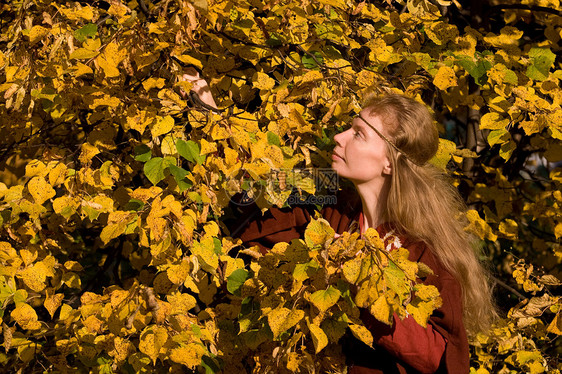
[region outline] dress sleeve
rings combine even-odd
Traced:
[[[307,224],[310,220],[313,208],[305,206],[300,206],[292,208],[278,208],[272,207],[262,214],[259,208],[255,203],[242,206],[237,206],[235,210],[236,219],[229,227],[232,236],[236,237],[241,239],[245,245],[250,246],[257,245],[264,254],[278,242],[286,242],[299,237],[303,234]]]
[[[402,320],[397,316],[394,316],[394,322],[392,327],[380,322],[373,317],[368,312],[364,311],[361,316],[365,325],[373,334],[375,345],[383,348],[395,357],[412,368],[421,373],[435,373],[439,368],[446,346],[446,339],[429,324],[425,327],[421,326],[410,316]]]
[[[240,238],[247,245],[258,245],[264,254],[278,242],[287,242],[293,239],[302,237],[307,225],[315,213],[315,205],[301,205],[290,208],[270,208],[262,215],[256,204],[251,204],[246,206],[240,206],[236,209],[236,213],[239,218],[231,228],[232,236]],[[322,217],[326,219],[338,234],[347,230],[352,220],[358,212],[358,198],[354,193],[347,190],[337,192],[335,203],[324,207],[321,211]]]

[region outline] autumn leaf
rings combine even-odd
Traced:
[[[315,353],[317,354],[325,348],[328,343],[328,338],[327,336],[322,329],[317,325],[313,324],[309,324],[308,327],[309,327],[313,342],[315,349]]]
[[[152,325],[148,325],[142,332],[140,336],[139,350],[149,356],[153,364],[155,363],[159,355],[168,339],[168,332],[165,327],[158,326]]]
[[[30,193],[33,197],[35,202],[38,204],[43,204],[47,200],[55,196],[56,194],[55,190],[51,186],[43,177],[38,176],[31,179],[28,184],[28,189]]]
[[[437,73],[434,78],[433,82],[435,86],[442,90],[446,90],[447,88],[457,86],[457,79],[454,70],[450,67],[445,65],[440,67]]]
[[[279,307],[271,311],[267,316],[267,320],[272,332],[273,332],[274,339],[277,339],[281,333],[289,329],[301,321],[305,314],[303,310],[297,309],[293,309],[291,310],[283,307]]]
[[[325,290],[320,290],[315,292],[310,296],[310,300],[321,312],[325,312],[334,305],[339,299],[342,293],[337,289],[331,286],[330,286]]]
[[[356,324],[350,324],[349,327],[353,335],[358,339],[364,343],[369,346],[373,346],[373,337],[370,331],[364,326]]]
[[[176,348],[173,348],[170,353],[170,359],[174,362],[179,363],[188,367],[193,368],[200,365],[202,357],[207,353],[206,349],[202,344],[191,343],[186,345],[182,345]]]
[[[42,324],[38,321],[38,317],[36,311],[28,304],[24,302],[19,302],[11,313],[11,317],[24,329],[29,330],[35,330],[40,328]]]
[[[158,136],[163,135],[171,131],[174,125],[174,120],[171,116],[168,116],[161,118],[152,126],[151,131],[153,137],[157,137]]]
[[[335,237],[334,236],[335,231],[330,227],[329,222],[324,219],[320,219],[316,220],[312,220],[308,225],[305,231],[304,237],[307,245],[311,247],[322,245],[328,240]]]

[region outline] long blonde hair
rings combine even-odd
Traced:
[[[446,175],[428,162],[436,153],[439,141],[438,132],[433,123],[433,118],[425,105],[405,96],[394,94],[388,94],[381,97],[368,97],[364,107],[370,115],[376,115],[382,122],[389,139],[401,152],[390,146],[387,147],[393,170],[385,220],[395,223],[399,231],[414,239],[424,241],[443,265],[460,282],[463,298],[464,323],[468,333],[473,335],[480,331],[487,331],[496,315],[487,274],[477,257],[477,252],[480,248],[475,239],[465,231],[466,221],[464,213],[466,207],[456,188],[451,184]]]

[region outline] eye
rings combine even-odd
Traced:
[[[362,136],[362,135],[359,131],[355,131],[353,135],[355,139],[356,138],[361,138]]]

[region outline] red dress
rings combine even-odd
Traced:
[[[434,256],[429,248],[423,242],[414,242],[403,237],[398,237],[402,245],[410,251],[410,261],[423,262],[435,272],[423,279],[423,283],[436,286],[444,303],[442,307],[434,311],[426,328],[419,325],[410,317],[403,320],[395,318],[392,328],[378,321],[367,312],[361,314],[365,326],[371,330],[374,338],[374,349],[354,339],[349,339],[342,344],[350,363],[349,374],[373,373],[446,373],[463,374],[469,372],[469,350],[467,337],[462,318],[462,295],[459,283]],[[238,231],[238,235],[246,245],[258,245],[264,252],[278,242],[286,242],[302,236],[307,225],[311,218],[311,211],[301,207],[290,209],[272,208],[263,215],[251,220]],[[336,232],[340,233],[349,230],[351,223],[359,218],[361,206],[358,196],[342,198],[341,193],[338,197],[338,204],[324,208],[322,214]],[[387,224],[377,228],[382,239],[393,228]],[[240,213],[247,216],[250,208],[247,207]]]

